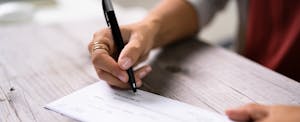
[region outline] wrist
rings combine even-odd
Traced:
[[[151,33],[153,38],[152,37],[153,44],[151,48],[161,47],[159,46],[161,46],[159,42],[157,42],[162,40],[160,35],[162,34],[160,34],[162,31],[162,21],[161,17],[158,16],[154,14],[149,14],[148,16],[143,19],[143,23],[145,23],[145,24],[149,29],[149,31],[147,32]]]

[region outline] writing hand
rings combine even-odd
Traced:
[[[120,54],[118,59],[116,55],[116,50],[110,28],[103,29],[95,33],[92,40],[89,45],[89,50],[93,64],[100,79],[104,80],[112,86],[125,89],[130,88],[128,84],[128,76],[126,70],[140,62],[146,59],[149,53],[153,46],[153,42],[156,32],[155,26],[153,26],[145,21],[146,22],[135,23],[130,25],[122,26],[120,28],[124,42],[125,46]],[[135,77],[138,88],[142,85],[142,78],[146,76],[151,70],[151,66],[147,65],[135,70]]]

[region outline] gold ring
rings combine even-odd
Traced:
[[[102,49],[106,51],[107,53],[109,51],[108,47],[104,44],[100,44],[99,42],[94,42],[93,48],[93,52],[94,52],[99,49]]]

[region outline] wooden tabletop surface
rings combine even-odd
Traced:
[[[62,121],[75,121],[58,114],[44,109],[43,106],[51,102],[97,81],[98,79],[92,66],[87,49],[87,45],[91,38],[94,31],[104,26],[95,23],[106,23],[98,20],[90,20],[92,21],[67,23],[48,25],[26,24],[4,26],[0,26],[0,122],[35,121],[45,122]],[[228,108],[235,107],[251,102],[270,104],[300,104],[300,84],[297,82],[263,67],[238,55],[218,47],[212,46],[195,39],[186,39],[186,40],[152,52],[151,57],[147,62],[153,66],[153,70],[150,75],[144,79],[144,84],[142,89],[209,110],[221,113]]]

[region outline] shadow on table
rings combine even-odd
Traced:
[[[161,95],[165,95],[172,94],[173,90],[178,88],[178,86],[182,84],[182,78],[189,76],[191,76],[190,74],[194,72],[192,64],[197,62],[197,55],[203,51],[205,51],[205,49],[211,47],[205,43],[198,40],[198,39],[193,38],[191,39],[187,39],[187,41],[181,41],[163,48],[161,52],[157,55],[155,59],[151,64],[152,68],[153,68],[152,72],[143,80],[144,82],[142,89],[147,91]],[[193,67],[196,68],[198,67]]]

